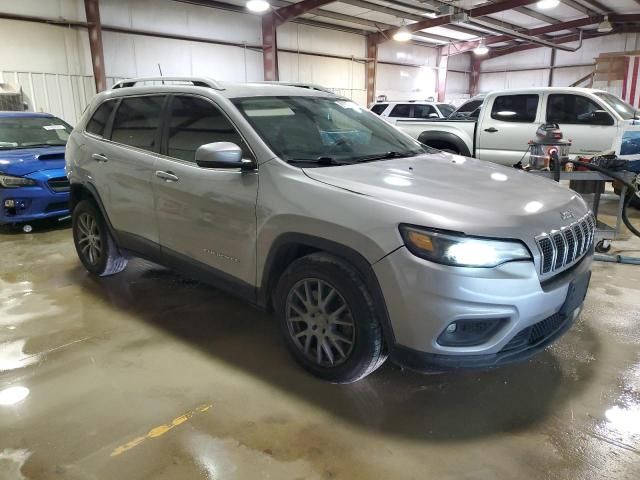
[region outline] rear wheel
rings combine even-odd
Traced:
[[[350,383],[365,377],[379,367],[387,359],[383,347],[382,331],[376,315],[372,299],[364,283],[353,267],[339,259],[324,253],[316,253],[297,260],[291,264],[279,281],[275,297],[276,311],[285,340],[292,355],[306,370],[319,377],[334,383]]]
[[[127,259],[121,255],[107,227],[104,218],[93,200],[83,200],[74,208],[72,219],[72,226],[74,242],[78,256],[83,265],[90,273],[100,276],[107,276],[121,272],[127,266]]]

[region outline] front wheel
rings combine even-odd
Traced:
[[[78,256],[82,264],[90,273],[100,276],[106,276],[118,273],[126,268],[127,260],[119,251],[107,227],[104,219],[96,204],[91,200],[83,200],[73,209],[72,222],[73,239]]]
[[[315,253],[294,261],[285,272],[278,283],[275,298],[276,313],[288,348],[297,362],[314,375],[334,383],[352,383],[368,375],[378,368],[386,360],[382,332],[371,297],[364,283],[353,267],[337,258],[323,253]]]

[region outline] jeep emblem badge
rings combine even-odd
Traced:
[[[562,220],[567,220],[572,219],[574,218],[574,214],[570,211],[564,211],[560,213]]]

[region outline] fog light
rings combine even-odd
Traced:
[[[457,320],[448,325],[438,338],[437,343],[443,346],[472,346],[481,344],[485,342],[489,339],[508,322],[508,318],[495,318],[493,319],[467,319]]]
[[[7,208],[15,208],[15,200],[13,199],[6,199],[4,202],[4,207]]]

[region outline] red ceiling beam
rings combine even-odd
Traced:
[[[533,44],[525,44],[505,48],[492,50],[486,58],[494,58],[514,53],[539,48],[550,48],[543,45]],[[617,26],[613,31],[606,33],[600,33],[595,30],[584,32],[582,36],[583,40],[622,33],[635,33],[640,32],[640,27],[633,25],[629,25],[625,26]],[[556,44],[562,44],[577,41],[579,41],[579,34],[574,33],[569,35],[564,35],[549,41],[551,41]]]
[[[335,2],[337,0],[305,0],[277,9],[275,9],[265,15],[274,15],[275,19],[276,27],[281,25],[286,22],[294,19],[314,9],[319,8],[329,3]]]
[[[532,36],[536,36],[554,32],[582,27],[599,23],[604,20],[604,15],[596,15],[571,21],[558,23],[529,30],[520,30],[521,33]],[[446,51],[446,55],[455,55],[467,52],[474,49],[479,45],[480,41],[469,41],[452,44],[447,46]],[[640,22],[640,15],[633,14],[627,15],[621,15],[615,14],[609,16],[609,20],[614,24]],[[505,42],[514,39],[508,35],[496,35],[483,38],[483,43],[486,45]],[[544,39],[549,41],[549,38]]]
[[[277,27],[306,13],[312,10],[333,2],[334,0],[305,0],[279,9],[274,9],[262,16],[262,35],[263,57],[264,80],[269,80],[271,81],[279,79],[278,55],[277,40]]]
[[[464,12],[473,17],[477,17],[481,16],[494,14],[519,7],[526,6],[537,2],[539,0],[504,0],[500,2],[485,4],[478,7],[466,10],[460,10],[460,12]],[[450,23],[454,20],[454,15],[446,15],[434,18],[422,20],[406,26],[409,31],[414,32],[428,28],[446,25]],[[400,27],[389,29],[375,35],[374,40],[380,43],[388,40],[398,31]]]

